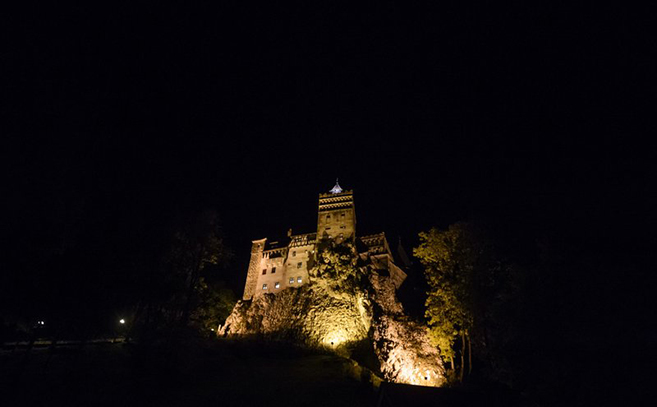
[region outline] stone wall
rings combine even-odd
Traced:
[[[267,239],[253,240],[252,245],[249,267],[247,273],[247,278],[245,283],[245,287],[243,295],[243,300],[249,300],[255,295],[258,278],[261,266],[262,254],[266,240]]]

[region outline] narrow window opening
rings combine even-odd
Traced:
[[[297,279],[297,283],[301,283],[302,281],[302,277],[298,277]]]
[[[289,279],[289,284],[293,284],[294,282],[294,278],[292,277],[290,278]]]
[[[276,267],[272,267],[272,271],[271,272],[272,274],[276,272]]]
[[[262,289],[263,290],[267,290],[268,289],[267,284],[263,284]]]
[[[280,282],[276,282],[275,284],[275,288],[278,289],[280,288]]]
[[[301,268],[302,266],[302,262],[298,262],[300,263],[297,263],[297,268]]]
[[[266,275],[267,269],[263,269],[262,274],[262,275]]]

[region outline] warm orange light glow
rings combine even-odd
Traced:
[[[444,381],[442,376],[439,372],[427,365],[426,361],[419,359],[408,353],[402,350],[396,350],[394,356],[395,364],[398,368],[398,372],[396,376],[393,380],[394,382],[415,385],[437,387],[442,386]]]
[[[346,342],[350,339],[346,331],[338,329],[331,332],[325,337],[323,341],[326,346],[333,347],[337,347]]]

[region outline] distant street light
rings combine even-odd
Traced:
[[[120,319],[119,322],[121,324],[125,324],[125,320],[124,319]]]

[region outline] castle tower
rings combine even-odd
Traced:
[[[331,238],[340,241],[347,239],[355,239],[356,220],[353,196],[353,191],[346,191],[342,189],[336,179],[336,185],[331,189],[329,193],[319,195],[317,239]]]
[[[254,296],[261,266],[263,255],[264,246],[267,239],[256,240],[252,241],[251,255],[247,274],[247,278],[243,295],[243,300],[250,300]]]

